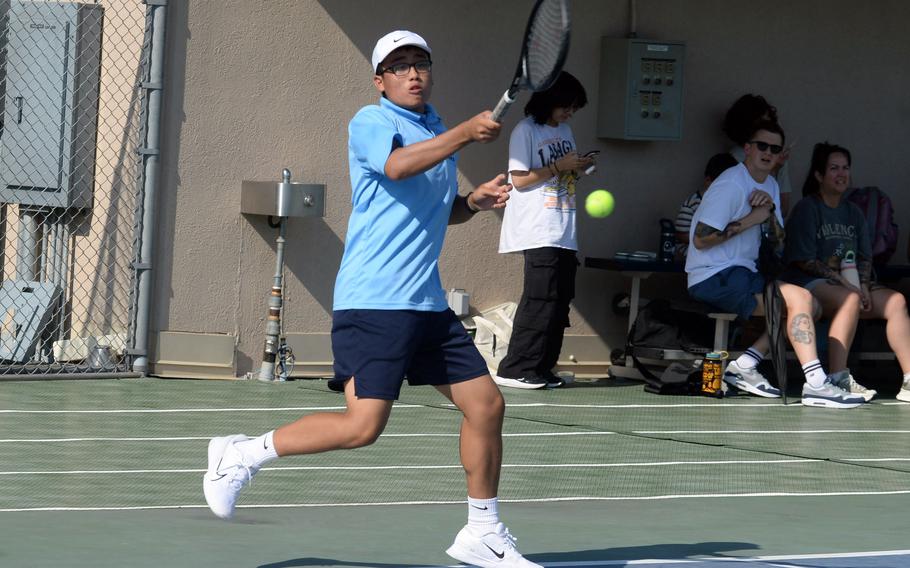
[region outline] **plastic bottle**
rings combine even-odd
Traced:
[[[675,237],[675,227],[673,221],[669,219],[664,218],[659,220],[661,229],[659,255],[660,260],[666,262],[671,262],[674,260],[676,240]]]
[[[855,258],[855,252],[851,250],[846,253],[841,261],[840,271],[842,276],[852,285],[859,289],[861,285]]]

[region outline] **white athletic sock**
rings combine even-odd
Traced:
[[[827,376],[819,360],[817,359],[808,362],[801,367],[808,383],[815,388],[821,387],[827,377]]]
[[[910,372],[903,374],[903,384],[906,388],[910,388]]]
[[[498,498],[484,499],[474,499],[469,496],[467,500],[469,512],[468,519],[468,525],[476,535],[482,535],[493,531],[496,525],[499,521],[498,510]]]
[[[274,447],[273,440],[274,430],[255,438],[235,444],[237,448],[245,457],[250,458],[253,467],[257,469],[278,457]]]
[[[750,347],[740,356],[735,361],[738,367],[742,369],[754,369],[764,358],[764,354],[752,347]]]

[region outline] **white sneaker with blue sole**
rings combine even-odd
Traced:
[[[771,385],[760,372],[756,368],[746,369],[740,367],[735,360],[729,363],[723,377],[724,382],[741,390],[757,396],[771,398],[779,398],[781,394],[779,389]]]
[[[803,386],[801,403],[806,406],[840,409],[846,409],[858,407],[866,402],[862,395],[851,393],[836,385],[833,381],[830,375],[820,387],[813,387],[807,381]]]

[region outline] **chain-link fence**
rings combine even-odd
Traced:
[[[122,373],[130,369],[135,333],[138,253],[144,185],[144,133],[151,9],[139,0],[113,0],[91,3],[0,0],[0,209],[0,252],[2,256],[0,303],[0,377],[31,375],[84,375],[88,373]]]

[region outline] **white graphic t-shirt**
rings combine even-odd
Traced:
[[[576,203],[575,184],[578,177],[574,172],[564,172],[560,175],[551,177],[535,185],[513,189],[504,211],[499,248],[499,253],[508,253],[544,247],[554,247],[577,250],[576,229]],[[527,171],[548,166],[563,156],[576,150],[574,138],[570,127],[564,123],[554,127],[535,123],[532,117],[527,117],[517,124],[510,137],[508,171]]]

